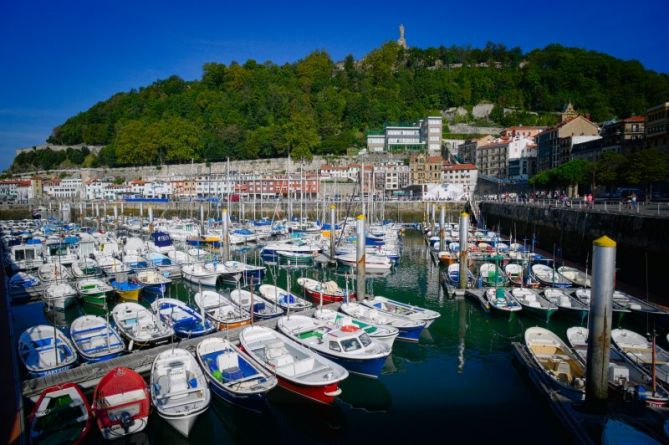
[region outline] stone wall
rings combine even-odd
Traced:
[[[585,266],[586,260],[592,264],[592,241],[605,234],[617,242],[617,277],[620,281],[633,286],[639,290],[638,295],[643,296],[647,284],[651,293],[656,294],[660,299],[660,303],[669,304],[669,295],[664,290],[663,276],[667,262],[666,254],[669,250],[669,220],[663,217],[606,213],[602,211],[586,211],[528,206],[519,204],[481,203],[481,214],[488,227],[500,227],[503,234],[514,233],[520,243],[525,237],[529,242],[536,233],[537,243],[536,247],[545,251],[559,253],[565,259]]]

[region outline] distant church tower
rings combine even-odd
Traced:
[[[571,102],[569,102],[564,109],[561,115],[561,118],[562,122],[572,119],[578,116],[579,116],[579,114],[574,108]]]
[[[405,37],[405,30],[403,24],[400,24],[399,29],[400,36],[397,42],[399,46],[405,49],[409,48],[408,47]]]

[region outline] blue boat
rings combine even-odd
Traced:
[[[152,310],[167,325],[172,327],[178,336],[189,338],[205,335],[215,331],[216,327],[211,321],[205,318],[203,319],[202,315],[195,310],[179,300],[171,298],[159,298],[150,305]]]
[[[44,325],[39,325],[29,328],[20,335],[18,342],[18,355],[31,377],[35,378],[57,373],[69,369],[75,365],[77,359],[77,355],[71,342],[61,331],[52,326]]]
[[[151,233],[150,238],[148,242],[148,246],[150,250],[156,252],[165,253],[169,251],[174,249],[173,242],[170,235],[167,232],[158,231]]]
[[[106,320],[100,317],[91,315],[84,315],[74,320],[70,327],[70,335],[77,351],[84,361],[91,363],[103,361],[119,356],[125,349],[125,345],[121,337],[111,326]]]
[[[251,358],[227,340],[220,338],[208,338],[199,343],[196,350],[196,355],[203,369],[212,391],[215,395],[228,402],[250,410],[260,412],[266,407],[266,396],[269,391],[276,386],[278,382],[275,376],[253,362]]]

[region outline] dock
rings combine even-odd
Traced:
[[[72,369],[46,376],[25,380],[22,385],[22,393],[24,397],[35,401],[41,392],[48,387],[69,382],[76,383],[86,392],[92,391],[103,376],[112,369],[119,367],[126,367],[134,370],[145,377],[149,375],[153,362],[158,354],[173,347],[178,347],[194,353],[196,347],[203,339],[216,337],[221,338],[226,338],[238,345],[239,340],[239,333],[246,327],[242,327],[224,331],[217,331],[208,335],[190,339],[175,339],[174,342],[146,349],[137,350],[125,355],[101,362],[91,363],[84,363]],[[254,326],[265,326],[273,329],[277,326],[278,317],[273,319],[254,322]],[[294,313],[310,316],[315,312],[318,306]],[[332,303],[322,307],[334,310],[338,310],[340,303]]]

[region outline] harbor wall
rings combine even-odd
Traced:
[[[590,269],[592,261],[592,241],[605,234],[617,242],[617,279],[636,288],[638,296],[645,297],[647,288],[658,303],[669,305],[669,294],[664,291],[663,274],[668,263],[667,256],[669,249],[669,219],[655,216],[608,213],[604,211],[585,211],[577,209],[549,208],[520,204],[484,202],[480,204],[481,215],[488,227],[500,228],[503,235],[512,234],[521,244],[525,238],[529,247],[534,233],[536,237],[536,247],[546,252],[555,253],[556,257],[585,266],[587,261]]]

